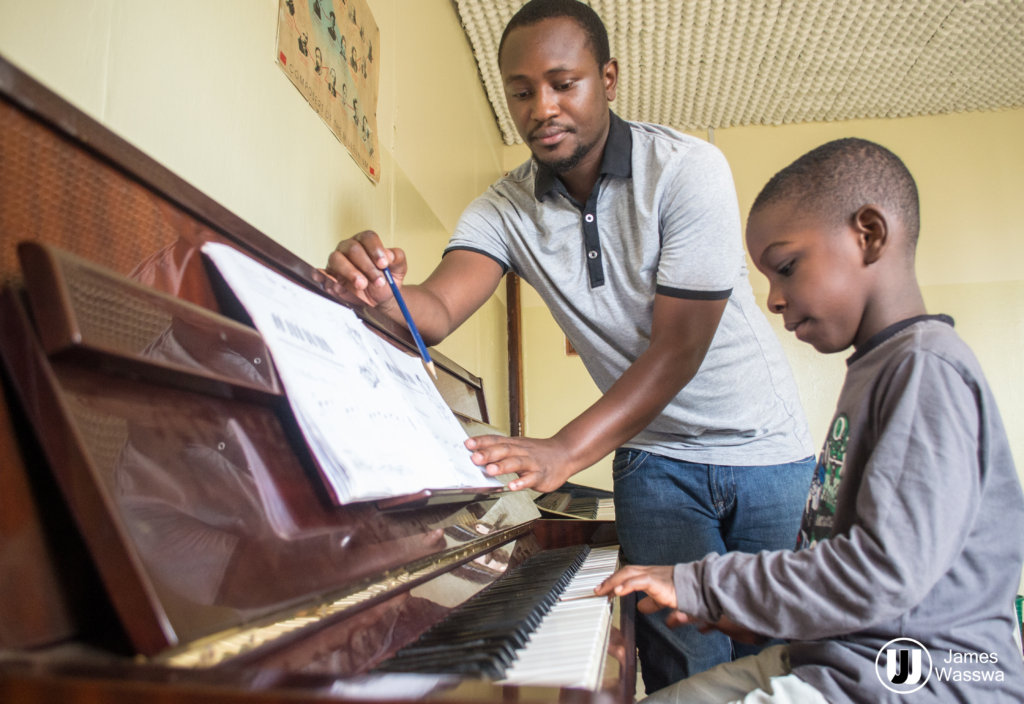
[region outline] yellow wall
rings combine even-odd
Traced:
[[[0,0],[0,52],[4,57],[311,264],[320,265],[339,239],[363,229],[377,229],[388,244],[408,250],[412,280],[420,280],[434,267],[463,206],[501,174],[501,142],[491,110],[481,90],[473,57],[450,0],[368,0],[381,34],[378,118],[383,178],[376,187],[362,173],[345,150],[275,63],[278,0],[38,0]],[[494,423],[507,430],[507,374],[504,299],[496,296],[462,329],[438,348],[484,380]]]
[[[952,314],[962,337],[971,345],[986,371],[1007,427],[1019,472],[1024,473],[1024,376],[1021,363],[1024,340],[1024,230],[1019,210],[1020,194],[1024,192],[1024,110],[885,120],[870,120],[776,127],[751,127],[716,130],[713,137],[732,165],[743,220],[756,194],[772,174],[809,149],[835,138],[858,135],[889,147],[904,159],[919,184],[922,206],[922,230],[917,259],[918,275],[929,311]],[[599,396],[578,359],[565,356],[563,337],[535,292],[524,293],[524,352],[527,433],[548,436]],[[784,331],[777,316],[770,316],[795,373],[816,446],[820,446],[845,369],[845,354],[823,356]],[[575,478],[582,483],[611,489],[610,462],[608,458]],[[522,146],[506,148],[503,158],[506,169],[529,155]],[[751,266],[751,282],[762,303],[767,292],[764,280]]]

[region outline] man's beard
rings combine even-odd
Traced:
[[[549,161],[536,157],[538,161],[551,169],[558,174],[563,174],[572,170],[577,167],[582,160],[593,148],[597,144],[597,139],[589,144],[584,144],[580,143],[572,154],[567,157],[553,161]]]

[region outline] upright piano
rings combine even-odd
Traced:
[[[424,495],[393,507],[371,502],[338,506],[327,500],[262,340],[225,295],[198,252],[204,242],[221,242],[237,248],[311,290],[318,290],[305,263],[0,58],[0,529],[0,702],[262,702],[267,701],[632,702],[636,678],[631,601],[588,597],[592,583],[615,567],[617,541],[612,521],[545,519],[527,491],[475,496]],[[438,353],[439,391],[469,433],[491,431],[481,380]],[[376,333],[402,350],[416,351],[405,329],[366,311],[356,311]]]

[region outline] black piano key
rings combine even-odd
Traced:
[[[413,645],[403,649],[403,657],[407,659],[415,657],[426,657],[441,653],[448,653],[458,649],[465,650],[488,650],[497,647],[521,647],[525,642],[525,638],[522,643],[510,643],[502,636],[480,637],[467,637],[447,643],[438,643],[427,645]]]
[[[447,618],[426,631],[419,639],[396,653],[394,657],[379,666],[378,670],[429,673],[447,673],[478,676],[500,679],[515,657],[515,650],[521,648],[570,581],[590,550],[585,545],[540,552],[506,573],[503,577],[451,612]]]
[[[404,655],[397,661],[405,671],[428,672],[447,672],[449,667],[453,662],[464,666],[468,663],[476,662],[478,667],[486,666],[500,672],[509,666],[515,659],[515,649],[507,644],[498,642],[489,642],[483,647],[465,647],[447,651],[441,650],[432,653],[408,654]]]
[[[407,662],[403,660],[389,661],[387,668],[377,668],[392,672],[427,673],[457,674],[500,679],[503,675],[506,667],[496,663],[491,659],[483,657],[478,654],[472,654],[467,657],[463,657],[455,659],[447,658],[433,662],[424,663],[413,660]]]

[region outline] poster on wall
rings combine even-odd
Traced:
[[[380,179],[380,161],[376,117],[378,86],[379,31],[366,0],[280,0],[277,39],[277,63],[294,85],[342,143],[369,178],[376,184]]]

